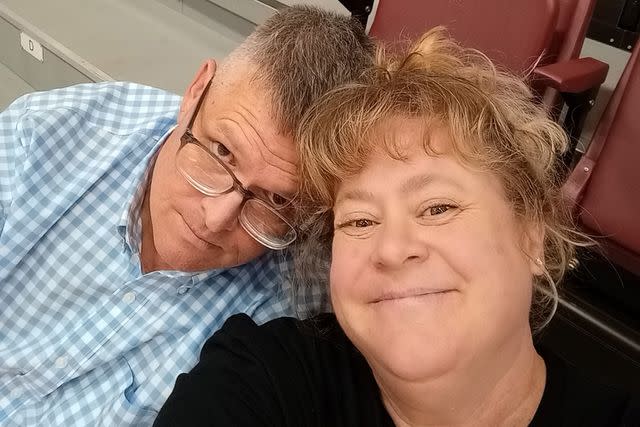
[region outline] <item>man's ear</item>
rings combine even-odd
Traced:
[[[215,76],[217,65],[214,59],[207,59],[199,68],[194,77],[194,78],[187,88],[181,102],[178,120],[179,123],[189,119],[191,115],[190,113],[195,109],[198,100],[209,81]]]
[[[544,249],[545,231],[544,224],[528,224],[524,226],[522,244],[522,249],[529,262],[530,267],[532,274],[538,276],[544,274]]]

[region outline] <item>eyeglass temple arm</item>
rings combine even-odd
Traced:
[[[210,80],[208,82],[199,98],[198,102],[195,109],[192,114],[191,118],[188,124],[187,129],[191,130],[196,118],[197,114],[199,111],[213,80],[213,75]]]

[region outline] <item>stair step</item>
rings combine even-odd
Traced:
[[[212,4],[213,8],[207,8],[209,25],[198,22],[156,0],[37,0],[0,0],[0,61],[33,88],[39,90],[87,81],[122,80],[137,82],[161,88],[181,94],[204,59],[210,57],[221,59],[242,42],[256,25]],[[43,46],[44,62],[39,61],[21,48],[20,39],[21,31]]]
[[[4,65],[0,63],[0,112],[11,103],[14,99],[26,93],[33,91],[34,89],[28,84]]]

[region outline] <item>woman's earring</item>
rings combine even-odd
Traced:
[[[573,270],[577,269],[579,265],[579,261],[578,260],[576,257],[573,257],[568,263],[568,268],[569,270]]]
[[[543,260],[542,262],[541,258],[537,257],[535,260],[536,264],[539,264],[537,265],[542,266],[543,264]]]

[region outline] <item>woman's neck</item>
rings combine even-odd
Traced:
[[[534,415],[542,397],[546,380],[546,368],[543,360],[536,352],[530,336],[524,343],[508,346],[482,359],[474,360],[474,365],[423,381],[410,383],[374,368],[374,374],[380,387],[384,404],[396,426],[476,426],[480,425],[503,426],[527,426]]]

